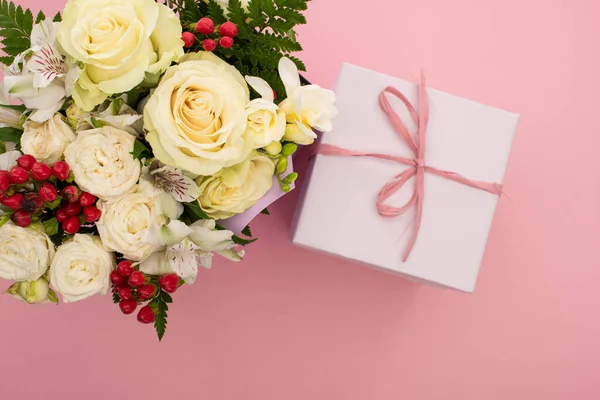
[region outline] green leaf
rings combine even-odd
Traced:
[[[36,17],[35,24],[38,24],[46,19],[46,17],[43,11],[40,10]]]
[[[58,304],[59,301],[56,292],[53,291],[55,290],[49,289],[47,297],[49,301],[50,301],[53,303]]]
[[[194,202],[192,203],[186,203],[184,204],[184,208],[192,213],[193,215],[197,217],[196,221],[199,219],[212,219],[203,211],[198,202]]]
[[[251,230],[250,225],[248,225],[240,232],[244,235],[248,237],[252,237],[252,233]]]
[[[265,208],[265,209],[261,211],[261,214],[267,215],[271,215],[268,209],[269,208]]]
[[[46,235],[51,236],[52,236],[56,235],[59,231],[59,225],[57,220],[55,217],[48,220],[43,223],[43,224]]]
[[[53,21],[54,22],[61,22],[62,20],[62,18],[60,12],[59,12],[54,16]]]
[[[3,215],[5,216],[0,216],[0,227],[1,227],[5,224],[10,220],[10,216],[8,215]]]
[[[120,299],[119,295],[113,292],[112,296],[113,298],[113,303],[117,304],[120,303]]]
[[[5,108],[6,108],[22,112],[22,113],[28,110],[27,109],[24,105],[12,105],[0,104],[0,107]]]
[[[148,147],[138,139],[136,139],[134,144],[134,148],[131,154],[132,154],[133,158],[136,159],[140,160],[144,158],[150,158],[152,157],[152,153]]]
[[[232,241],[236,244],[243,246],[245,246],[253,243],[258,240],[258,238],[250,239],[245,239],[240,237],[236,235],[235,235],[232,237]]]
[[[54,210],[60,206],[62,199],[63,198],[59,197],[57,199],[52,202],[45,202],[43,206],[51,210]]]
[[[0,142],[0,154],[2,154],[6,153],[6,145],[2,142]]]
[[[158,335],[159,341],[162,341],[166,331],[167,323],[167,318],[168,304],[173,302],[172,297],[167,293],[161,290],[158,295],[149,305],[155,313],[155,319],[154,326]]]
[[[0,140],[1,142],[5,142],[20,143],[20,139],[24,131],[13,128],[7,127],[3,127],[5,128],[0,128]]]
[[[0,41],[3,47],[2,49],[6,55],[0,59],[5,65],[11,65],[16,56],[30,48],[30,38],[34,20],[31,10],[25,9],[21,6],[16,7],[13,2],[5,0],[0,0],[0,35],[2,38]]]

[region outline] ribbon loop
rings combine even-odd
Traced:
[[[318,154],[334,156],[346,156],[367,157],[397,162],[397,163],[410,166],[385,184],[378,195],[376,205],[379,215],[386,218],[397,217],[406,213],[414,206],[416,206],[416,213],[414,221],[413,233],[403,256],[403,261],[407,260],[416,242],[421,223],[423,211],[424,187],[425,172],[433,174],[479,190],[483,190],[496,195],[502,195],[502,184],[471,180],[453,172],[441,170],[427,166],[425,162],[426,134],[429,118],[429,104],[426,89],[425,77],[422,73],[419,88],[419,113],[405,95],[394,87],[387,87],[379,94],[379,104],[394,129],[413,152],[415,158],[411,159],[387,154],[357,152],[326,144],[321,144],[317,150]],[[407,127],[392,107],[388,99],[387,94],[395,96],[405,105],[417,127],[417,139],[415,140]],[[415,189],[412,196],[403,206],[395,207],[390,205],[386,202],[405,185],[413,176],[415,180]]]

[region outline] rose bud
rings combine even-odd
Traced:
[[[33,166],[31,170],[32,177],[36,180],[40,181],[44,181],[48,179],[52,174],[52,170],[47,164],[39,162],[36,162]]]
[[[184,41],[184,46],[185,48],[189,48],[191,47],[195,44],[196,40],[196,38],[194,34],[190,32],[183,32],[182,37],[183,43]]]
[[[57,161],[52,167],[52,174],[58,179],[62,181],[66,180],[68,177],[70,172],[70,168],[68,164],[66,162],[62,161]]]
[[[30,304],[57,303],[58,301],[56,294],[50,288],[47,280],[43,278],[39,278],[38,280],[31,282],[32,281],[18,282],[13,284],[5,293],[10,294],[15,298],[19,300],[24,301]]]
[[[61,194],[64,199],[70,203],[74,203],[78,201],[79,197],[78,191],[76,187],[71,185],[66,187],[62,190]]]
[[[215,25],[211,18],[206,17],[199,20],[195,28],[198,33],[206,35],[210,35],[210,34],[214,33]]]
[[[26,182],[29,178],[28,171],[23,168],[19,166],[15,166],[10,170],[9,175],[9,179],[11,183],[16,184],[22,184]]]
[[[44,182],[40,188],[38,192],[39,195],[42,200],[46,202],[52,202],[56,200],[58,196],[57,190],[56,189],[53,185],[48,182]]]
[[[25,228],[30,226],[31,224],[31,214],[26,211],[22,209],[16,211],[12,214],[11,219],[15,225]]]
[[[220,39],[219,44],[224,48],[231,48],[234,44],[234,39],[230,37],[226,36],[225,36]]]
[[[225,37],[235,38],[238,34],[238,28],[233,22],[229,21],[224,23],[223,23],[219,29],[219,34]]]

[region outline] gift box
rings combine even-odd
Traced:
[[[496,208],[502,193],[502,183],[518,121],[518,115],[426,87],[424,81],[418,84],[344,63],[336,89],[339,114],[335,121],[335,131],[321,135],[321,153],[314,156],[295,220],[292,241],[297,245],[356,261],[389,272],[430,284],[470,292],[474,290]],[[403,126],[410,134],[409,139],[402,136]]]

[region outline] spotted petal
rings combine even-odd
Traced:
[[[46,87],[52,83],[55,79],[63,77],[67,74],[68,71],[62,56],[54,46],[50,45],[46,45],[36,52],[33,55],[27,64],[27,68],[34,73],[33,85],[35,89]]]
[[[181,169],[165,166],[151,172],[155,179],[155,185],[159,185],[166,192],[170,194],[180,203],[192,202],[199,197],[199,189],[197,184],[189,177],[183,174]]]
[[[165,254],[170,265],[174,272],[188,284],[194,283],[198,273],[198,258],[197,253],[199,249],[194,243],[188,240],[184,240],[183,242],[168,248]]]

